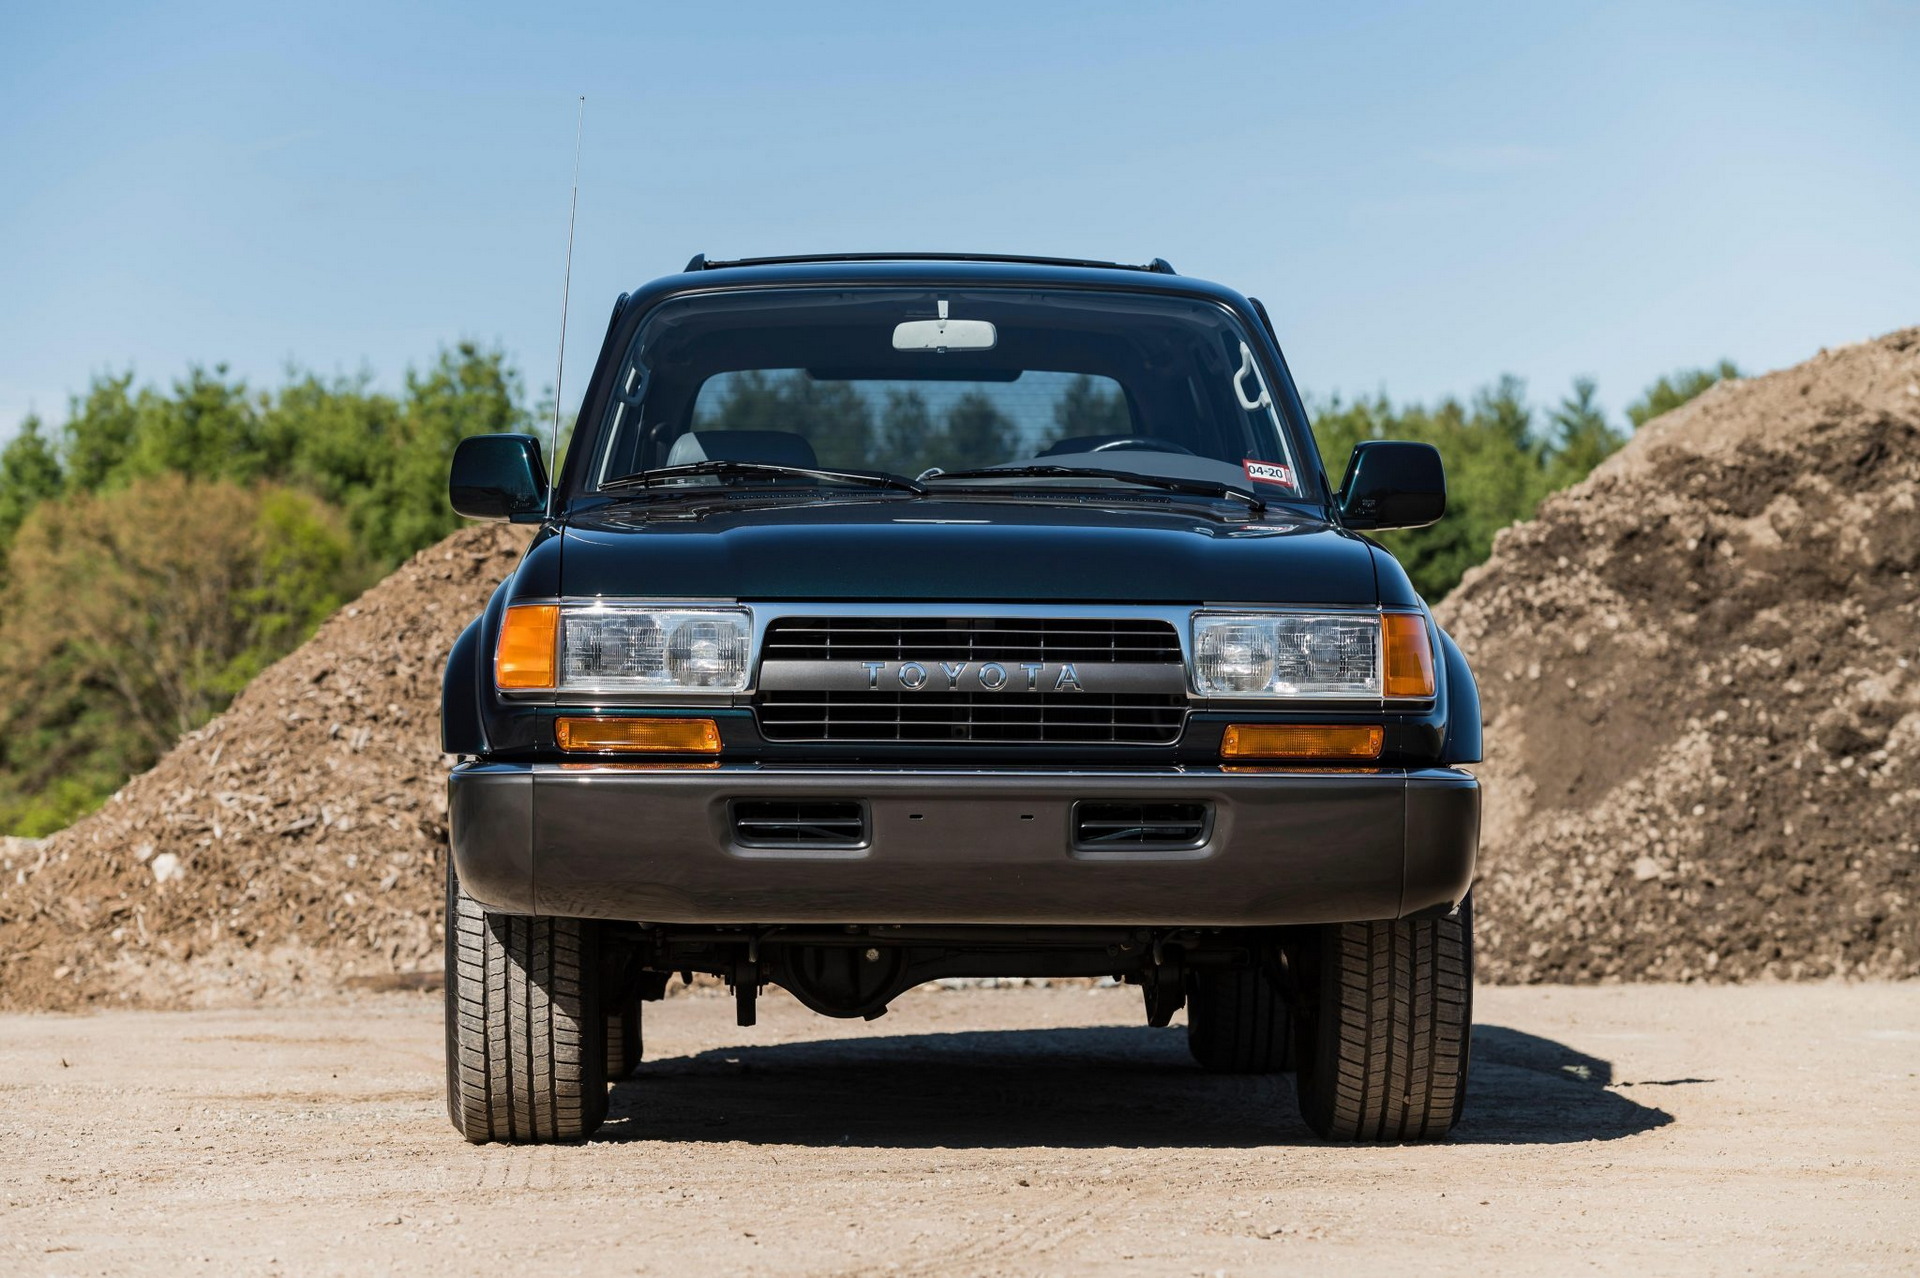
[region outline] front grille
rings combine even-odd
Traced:
[[[1166,745],[1179,739],[1188,699],[1161,686],[1151,691],[1026,691],[1016,678],[1022,668],[1076,666],[1082,675],[1106,666],[1162,666],[1173,672],[1174,687],[1184,686],[1180,642],[1172,624],[1151,618],[1119,619],[813,616],[776,618],[768,627],[760,653],[764,663],[921,663],[934,670],[962,663],[976,671],[995,662],[1013,670],[1016,677],[1003,688],[956,687],[953,679],[922,688],[779,685],[762,689],[755,702],[762,734],[774,741],[901,743],[905,744]]]
[[[810,691],[771,691],[760,694],[757,708],[762,732],[769,740],[934,743],[1109,744],[1164,745],[1178,739],[1186,709],[1186,697],[1175,695],[1020,694],[955,692],[925,693]]]
[[[1177,633],[1168,622],[1150,619],[1071,619],[896,617],[789,617],[775,620],[768,628],[762,651],[763,661],[934,661],[1179,663],[1183,660]]]
[[[863,846],[867,840],[866,815],[863,804],[856,800],[795,799],[791,800],[735,800],[731,807],[735,838],[742,845],[771,848],[847,848]]]
[[[1202,803],[1082,801],[1074,807],[1074,834],[1076,845],[1086,849],[1143,850],[1198,847],[1208,837],[1209,807]]]

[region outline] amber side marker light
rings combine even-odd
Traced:
[[[1389,697],[1430,698],[1435,695],[1434,663],[1425,618],[1419,614],[1388,613],[1383,615],[1385,645],[1384,696]]]
[[[722,743],[716,722],[710,719],[623,717],[561,717],[556,722],[556,740],[562,750],[576,752],[718,754]]]
[[[496,685],[501,689],[520,690],[550,689],[557,686],[557,640],[560,609],[555,605],[519,605],[506,608],[495,658]]]
[[[1286,759],[1304,761],[1346,762],[1377,759],[1382,751],[1384,732],[1380,725],[1350,725],[1234,724],[1227,727],[1223,737],[1221,752],[1223,759]]]

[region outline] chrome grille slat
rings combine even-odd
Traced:
[[[769,660],[937,660],[1089,662],[1118,661],[1178,663],[1182,658],[1177,634],[1165,621],[1147,618],[1123,618],[1108,620],[971,617],[942,619],[870,617],[796,617],[777,619],[764,640],[762,658]]]
[[[774,741],[1024,744],[1166,745],[1178,739],[1187,708],[1186,697],[1166,691],[1117,693],[994,691],[931,687],[923,690],[795,688],[790,684],[761,690],[754,702],[763,735]],[[1005,617],[924,618],[852,615],[780,617],[771,622],[761,645],[762,662],[1074,663],[1083,669],[1125,663],[1183,668],[1178,634],[1169,622],[1155,618],[1112,619]]]

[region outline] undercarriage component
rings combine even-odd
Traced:
[[[1162,1028],[1170,1024],[1172,1016],[1186,1003],[1185,977],[1182,969],[1176,964],[1161,963],[1145,970],[1140,977],[1148,1026]]]
[[[649,926],[630,925],[622,940],[643,957],[633,986],[643,998],[663,986],[669,973],[707,972],[724,980],[734,992],[739,1025],[754,1025],[758,991],[769,982],[783,987],[808,1009],[831,1017],[874,1019],[884,1014],[892,1000],[917,985],[945,978],[1112,978],[1141,986],[1149,1025],[1165,1026],[1186,1002],[1190,986],[1198,974],[1253,970],[1272,961],[1278,934],[1270,929],[1168,929],[1038,926],[1027,928],[911,925],[775,926],[762,928]]]
[[[909,951],[899,946],[807,945],[782,947],[773,978],[812,1011],[833,1017],[875,1019],[885,1013],[888,1003],[905,988]]]
[[[757,1000],[760,983],[759,963],[754,959],[750,958],[737,963],[731,977],[736,1001],[736,1024],[741,1027],[751,1027],[757,1023]]]

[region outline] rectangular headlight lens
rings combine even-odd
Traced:
[[[561,690],[605,691],[708,691],[720,693],[745,691],[748,681],[749,615],[740,609],[696,609],[662,610],[611,606],[561,611],[560,682]]]
[[[1382,694],[1381,628],[1379,615],[1286,613],[1256,614],[1201,614],[1193,618],[1194,684],[1198,693],[1210,697],[1319,698],[1379,698]]]

